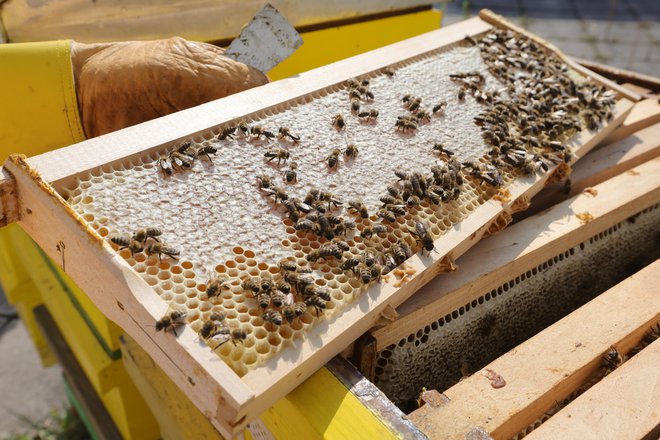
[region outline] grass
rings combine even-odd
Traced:
[[[26,425],[26,431],[11,434],[2,438],[4,440],[87,440],[91,438],[82,421],[74,408],[70,408],[64,411],[55,410],[50,413],[50,415],[43,420],[38,422],[31,420],[26,416],[18,415],[19,419]]]

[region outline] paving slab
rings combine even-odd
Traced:
[[[4,324],[0,321],[0,389],[0,438],[4,438],[12,432],[25,432],[30,428],[23,419],[33,422],[40,422],[45,418],[55,409],[63,409],[68,406],[60,367],[57,365],[47,368],[42,367],[37,353],[23,324],[18,318]]]

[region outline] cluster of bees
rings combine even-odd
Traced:
[[[152,255],[157,254],[161,262],[163,254],[173,259],[178,259],[180,252],[176,249],[161,242],[158,237],[162,235],[162,231],[158,228],[152,227],[138,229],[131,234],[126,233],[118,234],[110,236],[110,241],[119,247],[119,250],[129,249],[132,255],[145,251],[147,255]]]
[[[431,121],[431,116],[437,114],[443,114],[447,105],[446,101],[442,101],[435,105],[430,112],[421,106],[422,98],[416,97],[410,94],[406,94],[402,99],[403,107],[409,111],[409,114],[398,116],[394,126],[396,130],[404,133],[416,130],[420,124]]]
[[[206,145],[192,146],[192,143],[188,141],[183,143],[178,147],[169,152],[166,156],[160,158],[158,162],[161,170],[167,175],[170,176],[177,170],[191,169],[194,161],[201,155],[206,156],[211,163],[213,162],[211,156],[217,154],[217,148],[211,145]]]
[[[466,180],[494,188],[503,187],[505,171],[526,174],[549,170],[551,165],[572,162],[571,150],[561,141],[584,127],[595,129],[601,121],[611,119],[615,98],[613,93],[588,82],[579,83],[571,78],[566,65],[532,41],[509,31],[495,30],[478,40],[466,36],[468,42],[478,47],[490,73],[505,85],[501,90],[485,91],[486,78],[480,72],[458,72],[449,76],[456,85],[458,101],[463,102],[470,96],[485,108],[474,120],[489,148],[488,153],[478,160],[460,162],[452,150],[437,142],[432,148],[440,160],[426,172],[394,170],[394,178],[381,198],[382,206],[372,215],[361,200],[342,201],[330,191],[311,188],[302,200],[292,196],[267,173],[256,177],[257,189],[282,207],[296,231],[315,235],[321,245],[305,255],[307,263],[303,266],[286,259],[278,263],[279,272],[272,278],[252,277],[240,280],[243,294],[254,299],[264,321],[275,327],[292,323],[311,309],[319,317],[332,299],[329,291],[318,285],[313,274],[314,265],[331,264],[366,285],[377,281],[409,258],[418,250],[429,252],[435,251],[433,238],[426,223],[416,220],[414,228],[407,228],[408,240],[400,239],[378,253],[373,246],[360,253],[352,250],[347,240],[356,233],[367,242],[399,228],[399,219],[415,213],[423,203],[438,205],[458,199]],[[397,118],[394,129],[403,133],[416,131],[420,125],[445,112],[448,104],[444,101],[424,109],[422,98],[406,93],[400,100],[407,113]],[[368,106],[375,101],[368,79],[351,79],[346,82],[351,114],[362,123],[373,123],[379,116],[379,110]],[[221,141],[241,136],[250,140],[287,141],[298,144],[301,138],[286,127],[280,127],[277,133],[259,125],[241,123],[223,128],[217,139]],[[146,253],[178,257],[178,252],[159,241],[160,230],[150,228],[136,231],[133,235],[111,237],[114,243],[135,253],[147,248]],[[193,161],[201,156],[209,158],[218,151],[212,146],[192,147],[190,143],[184,143],[159,161],[162,170],[170,176],[174,169],[191,168]],[[199,334],[205,341],[218,341],[216,348],[230,340],[235,344],[246,339],[246,331],[227,328],[224,314],[217,312],[204,322]],[[288,166],[282,172],[282,181],[287,184],[298,183],[298,165],[292,160],[290,151],[280,145],[264,152],[265,163]],[[342,155],[349,161],[358,157],[358,146],[348,143],[344,150],[336,148],[324,159],[329,169],[337,168]],[[211,299],[230,289],[230,279],[223,275],[211,277],[207,282],[206,295]],[[186,321],[186,312],[172,311],[156,323],[156,330],[173,329]],[[331,126],[338,131],[345,131],[348,123],[342,114],[332,117]],[[394,70],[384,69],[383,74],[394,77]]]
[[[460,86],[458,99],[464,99],[466,91],[488,108],[473,120],[481,129],[483,139],[491,148],[480,166],[482,170],[471,169],[482,174],[485,167],[491,170],[513,168],[525,176],[538,171],[547,172],[551,165],[570,164],[572,160],[572,152],[562,141],[585,127],[591,130],[596,129],[600,123],[613,117],[612,109],[615,104],[615,93],[588,81],[577,82],[571,77],[566,64],[531,40],[506,30],[494,30],[478,41],[466,36],[468,42],[479,47],[483,59],[491,73],[506,85],[503,90],[491,92],[482,91],[485,80],[479,72],[458,73],[449,77]],[[503,97],[505,90],[509,98]]]

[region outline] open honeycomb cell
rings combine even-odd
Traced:
[[[563,251],[537,266],[524,271],[495,289],[485,292],[476,299],[443,316],[438,316],[434,322],[420,322],[419,329],[377,353],[374,383],[398,406],[406,413],[417,408],[416,400],[423,388],[445,391],[465,376],[480,370],[494,360],[660,257],[659,238],[660,206],[654,205],[574,246]]]
[[[125,240],[133,249],[114,247],[172,309],[185,311],[187,324],[198,333],[217,312],[224,315],[206,342],[240,375],[267,359],[325,317],[339,312],[386,273],[422,247],[412,232],[420,222],[436,240],[522,174],[534,177],[571,158],[569,141],[583,124],[595,130],[615,102],[606,92],[566,70],[559,60],[524,38],[499,30],[481,36],[479,45],[462,42],[392,66],[393,76],[378,71],[254,114],[180,144],[115,167],[107,166],[80,177],[67,194],[69,204],[104,237]],[[149,226],[162,233],[134,244],[130,234]],[[296,265],[295,273],[279,267],[283,260]],[[366,212],[348,207],[350,201],[361,201]],[[287,318],[284,312],[299,304],[298,313]],[[313,188],[332,194],[308,197]],[[161,253],[144,254],[155,246],[164,246]],[[349,145],[358,146],[357,155],[347,155]],[[275,303],[276,290],[284,295],[282,304]],[[380,200],[388,194],[396,199],[393,204]],[[336,114],[343,116],[344,126],[334,123]],[[441,143],[450,153],[433,147]],[[561,125],[570,120],[575,126]]]

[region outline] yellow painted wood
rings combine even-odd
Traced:
[[[382,440],[398,438],[381,420],[361,403],[355,395],[326,368],[324,367],[284,398],[263,414],[261,418],[277,439],[299,438],[310,439],[377,439]]]
[[[302,34],[304,43],[294,54],[270,71],[267,75],[273,80],[281,79],[352,56],[440,28],[441,12],[437,10],[428,10],[421,12],[408,14],[325,29],[317,31],[306,32]]]

